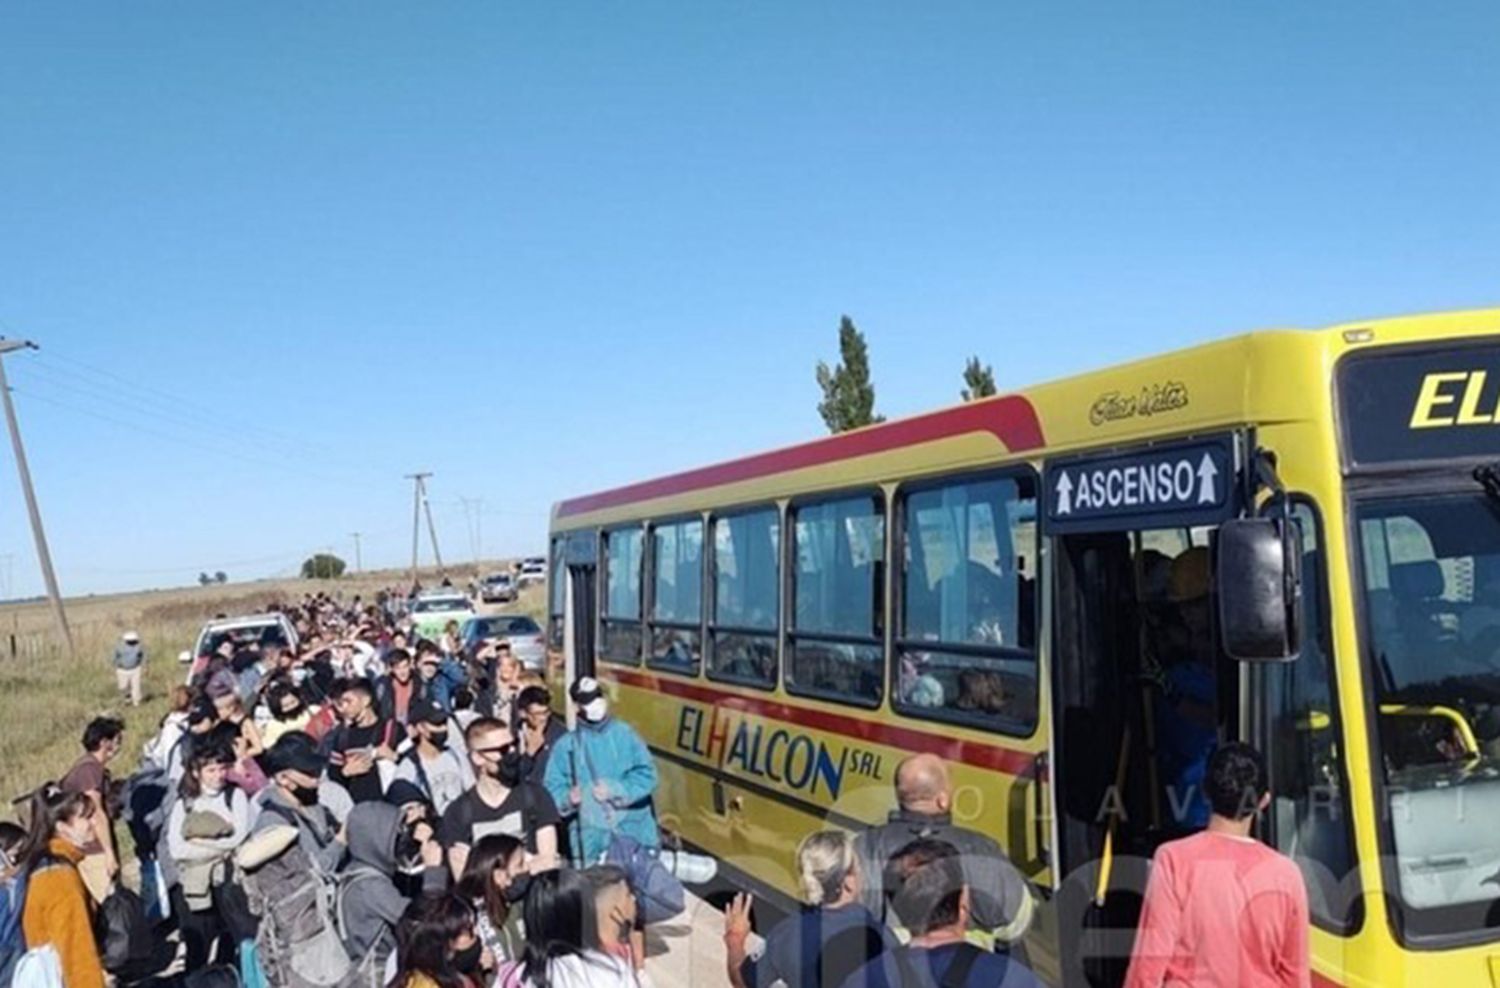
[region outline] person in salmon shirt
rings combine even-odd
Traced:
[[[1264,758],[1250,745],[1236,742],[1221,745],[1209,759],[1204,786],[1212,812],[1206,829],[1192,836],[1163,844],[1156,852],[1124,988],[1310,988],[1308,893],[1296,863],[1254,839],[1250,834],[1255,818],[1270,802]]]

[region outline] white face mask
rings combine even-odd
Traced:
[[[607,715],[609,707],[607,698],[599,697],[584,705],[581,709],[583,717],[588,721],[596,723],[602,721]]]

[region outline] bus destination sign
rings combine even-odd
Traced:
[[[1234,508],[1235,464],[1233,437],[1225,436],[1214,439],[1147,447],[1128,452],[1055,461],[1047,466],[1045,482],[1048,531],[1058,534],[1215,525],[1231,517]]]
[[[1352,467],[1382,466],[1445,459],[1500,459],[1500,345],[1492,343],[1476,346],[1455,346],[1391,352],[1371,351],[1345,359],[1339,370],[1340,407],[1347,463]]]

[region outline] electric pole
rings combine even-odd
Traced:
[[[407,479],[412,480],[414,485],[412,536],[411,569],[410,577],[412,586],[417,586],[418,553],[423,480],[432,475],[429,471],[405,475]]]
[[[3,359],[0,359],[0,393],[3,397],[4,408],[20,481],[22,486],[40,565],[58,629],[69,656],[74,654],[73,642],[45,536],[9,387],[3,370]],[[36,344],[25,340],[11,340],[0,338],[0,356],[22,349],[37,349]]]
[[[479,567],[482,548],[482,513],[483,499],[461,497],[460,502],[464,510],[467,532],[469,538],[474,569],[477,577],[479,573]]]
[[[362,572],[362,565],[361,546],[360,541],[362,533],[356,531],[350,534],[354,541],[355,553],[355,572],[358,573]]]
[[[414,484],[411,579],[414,586],[417,580],[419,536],[421,517],[425,513],[432,549],[440,576],[444,574],[444,569],[426,488],[426,479],[432,476],[431,472],[419,472],[406,475]]]

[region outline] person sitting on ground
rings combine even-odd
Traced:
[[[345,940],[352,957],[368,970],[384,972],[386,959],[396,948],[395,927],[411,902],[396,885],[397,876],[422,873],[422,893],[443,891],[448,881],[441,848],[434,839],[432,824],[419,817],[413,818],[403,809],[380,801],[354,805],[347,822],[348,861],[342,876],[340,894]]]
[[[396,763],[394,779],[408,781],[421,789],[440,817],[450,805],[474,785],[475,777],[469,759],[450,745],[449,718],[443,708],[430,700],[422,699],[413,708],[408,729],[414,742]]]
[[[868,909],[892,925],[894,920],[883,884],[883,866],[901,848],[918,838],[936,838],[959,848],[966,881],[974,892],[970,915],[975,930],[990,933],[1001,947],[1018,943],[1031,924],[1035,905],[1024,879],[994,839],[952,822],[952,789],[945,762],[933,754],[908,756],[897,767],[894,780],[898,809],[890,814],[888,822],[858,835],[855,844],[866,880],[862,900]]]
[[[594,886],[580,870],[565,869],[548,871],[534,876],[523,907],[527,940],[521,964],[501,965],[498,983],[503,988],[638,988],[638,981],[628,962],[588,946],[597,938],[597,930],[588,929],[595,919]]]
[[[525,942],[521,905],[530,887],[531,877],[527,870],[525,847],[519,839],[508,835],[495,834],[481,838],[471,849],[457,889],[475,908],[477,915],[476,929],[481,940],[497,962],[519,960]]]
[[[123,746],[124,723],[117,718],[97,717],[87,725],[82,738],[83,754],[59,783],[63,790],[86,795],[95,810],[90,816],[95,838],[84,846],[84,856],[76,867],[96,905],[102,903],[112,888],[119,871],[119,863],[108,799],[112,783],[107,767],[118,755]]]
[[[414,899],[398,925],[397,966],[396,974],[388,983],[391,988],[476,988],[489,982],[483,975],[484,947],[475,933],[475,911],[461,896],[451,893],[434,893]]]
[[[1252,746],[1237,742],[1221,745],[1208,760],[1205,786],[1212,813],[1206,831],[1160,845],[1155,854],[1125,988],[1154,988],[1185,984],[1217,988],[1245,985],[1310,985],[1309,910],[1305,884],[1296,863],[1250,837],[1254,819],[1271,804],[1264,759]]]
[[[864,883],[852,836],[841,830],[825,830],[808,835],[797,848],[796,865],[804,909],[773,927],[760,958],[749,957],[746,944],[751,930],[751,897],[743,893],[737,895],[726,912],[724,938],[729,979],[733,988],[766,988],[780,982],[788,988],[838,988],[849,974],[897,943],[889,929],[860,900]]]
[[[906,944],[887,951],[847,977],[841,988],[1043,988],[1034,974],[1017,960],[1005,954],[987,952],[969,942],[971,890],[964,873],[959,849],[946,841],[920,837],[896,852],[884,870],[883,886],[887,889],[892,910],[911,938]]]
[[[105,988],[105,975],[92,924],[90,898],[77,867],[100,836],[92,818],[98,811],[87,793],[66,790],[50,781],[31,795],[29,833],[21,856],[21,866],[28,876],[22,920],[23,941],[31,950],[48,944],[57,951],[66,988]]]

